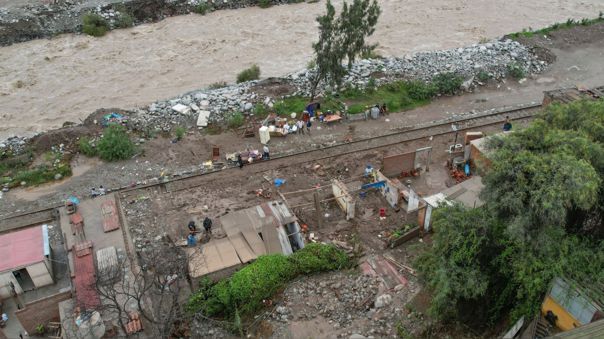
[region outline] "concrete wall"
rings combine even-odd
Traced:
[[[35,330],[36,326],[40,324],[45,324],[50,321],[59,321],[59,312],[58,303],[65,300],[71,299],[72,296],[71,291],[64,291],[26,304],[24,308],[15,312],[16,316],[23,327],[28,333],[32,334],[36,333]]]
[[[389,204],[393,208],[397,206],[399,202],[400,192],[400,188],[396,185],[383,174],[379,171],[377,171],[377,177],[378,181],[385,181],[386,183],[384,187],[380,188],[382,194]]]
[[[43,261],[36,264],[31,265],[27,267],[27,271],[33,282],[36,288],[39,288],[43,286],[49,285],[54,283],[53,279],[47,266],[46,262]]]
[[[11,271],[6,272],[0,273],[0,298],[5,299],[12,297],[10,283],[12,281],[15,287],[16,292],[19,294],[24,293],[20,286],[18,282]]]
[[[334,196],[338,204],[346,214],[346,220],[350,220],[350,219],[354,218],[355,210],[355,202],[353,198],[348,191],[345,185],[341,182],[337,180],[332,180],[332,191]]]

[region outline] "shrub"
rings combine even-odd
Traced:
[[[132,27],[134,23],[134,19],[127,13],[121,13],[118,17],[116,22],[116,26],[120,28],[125,28]]]
[[[374,93],[376,89],[376,81],[372,76],[368,81],[366,85],[365,90],[370,94]]]
[[[236,113],[232,113],[228,119],[227,123],[229,128],[236,128],[241,127],[244,123],[244,117],[242,113],[240,112],[234,112]]]
[[[78,142],[78,147],[80,152],[85,155],[89,157],[93,157],[97,155],[97,150],[93,145],[91,142],[90,138],[86,137],[82,137]]]
[[[258,103],[254,106],[253,110],[254,114],[258,117],[264,118],[264,117],[268,116],[269,112],[266,106],[262,103]]]
[[[434,77],[432,81],[438,92],[438,93],[446,95],[454,95],[458,91],[461,86],[463,82],[463,78],[453,73],[441,73]]]
[[[260,0],[258,1],[259,7],[263,8],[267,8],[272,6],[272,4],[271,0]]]
[[[521,66],[516,63],[510,63],[507,67],[508,74],[512,76],[513,78],[517,79],[521,79],[525,77],[526,75],[525,71]]]
[[[237,83],[240,83],[248,81],[255,80],[259,79],[261,73],[260,70],[259,66],[258,66],[254,64],[249,68],[244,70],[237,75]]]
[[[216,89],[223,88],[228,86],[226,82],[224,81],[220,81],[213,83],[207,87],[210,89]]]
[[[428,100],[433,97],[436,93],[436,89],[434,85],[426,83],[422,81],[407,81],[405,85],[407,93],[411,99],[419,101]]]
[[[129,137],[124,127],[120,125],[111,125],[105,130],[104,134],[98,143],[97,148],[98,153],[101,159],[108,161],[116,161],[131,158],[136,152],[135,146]]]
[[[292,254],[289,259],[294,265],[296,272],[303,274],[307,274],[340,269],[348,267],[350,263],[348,256],[343,252],[332,245],[328,245],[313,243],[306,245],[304,248]]]
[[[184,136],[186,132],[186,128],[182,127],[183,126],[179,126],[175,128],[174,133],[177,140],[181,140]]]
[[[354,104],[349,106],[347,112],[350,114],[357,114],[362,113],[366,110],[365,105],[361,104]]]
[[[491,77],[489,73],[483,70],[480,70],[482,71],[478,72],[477,76],[476,76],[479,81],[484,82],[488,81]]]
[[[105,19],[101,16],[97,14],[92,13],[88,13],[83,16],[83,26],[82,31],[86,34],[97,37],[103,36],[109,29],[109,25]]]
[[[193,11],[198,14],[203,15],[207,14],[212,9],[210,5],[208,3],[204,2],[203,2],[194,7]]]
[[[314,58],[312,59],[307,63],[306,68],[310,70],[315,68],[316,66],[316,59]]]
[[[190,314],[200,312],[207,316],[214,316],[223,315],[232,319],[242,315],[246,315],[258,310],[263,306],[262,301],[269,298],[283,288],[292,279],[299,275],[344,268],[349,266],[349,259],[345,253],[331,245],[315,244],[308,244],[305,248],[296,252],[288,257],[281,254],[273,254],[260,256],[256,261],[246,266],[231,277],[214,284],[208,279],[203,279],[200,283],[199,289],[193,293],[185,307]]]

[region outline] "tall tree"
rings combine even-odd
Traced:
[[[376,0],[354,0],[350,6],[345,1],[340,15],[336,17],[336,12],[330,0],[326,4],[326,13],[316,19],[319,24],[319,40],[313,44],[316,64],[316,72],[311,81],[311,101],[315,97],[318,86],[321,81],[327,82],[332,86],[340,86],[344,77],[348,72],[342,64],[346,58],[349,70],[351,68],[358,55],[371,47],[366,44],[365,39],[373,34],[381,11]]]

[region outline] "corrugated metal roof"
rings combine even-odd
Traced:
[[[37,263],[44,260],[44,253],[45,251],[43,226],[36,226],[16,231],[7,233],[0,235],[0,272],[22,267]],[[46,240],[49,234],[46,231]]]

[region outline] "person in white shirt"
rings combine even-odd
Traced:
[[[263,158],[264,160],[268,160],[270,159],[269,150],[268,146],[266,145],[264,145],[263,148]]]

